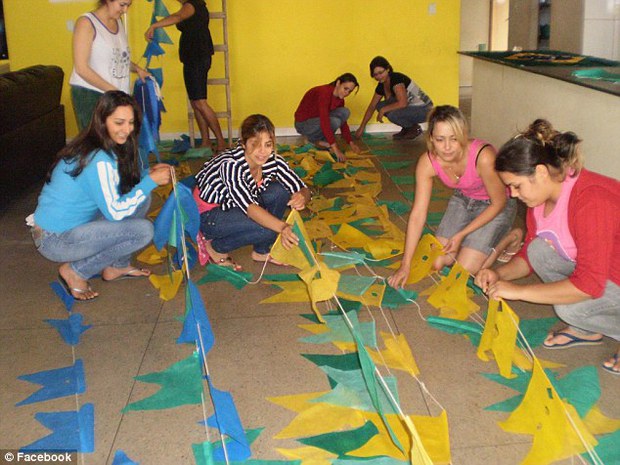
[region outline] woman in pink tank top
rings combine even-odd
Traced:
[[[457,108],[445,105],[435,107],[429,115],[426,137],[428,152],[419,158],[415,172],[416,182],[414,203],[409,217],[404,254],[400,268],[388,281],[392,287],[402,287],[406,282],[410,273],[411,261],[423,230],[432,193],[433,178],[437,176],[447,186],[455,189],[455,193],[449,202],[448,207],[436,232],[436,237],[444,246],[444,254],[433,265],[438,270],[456,260],[470,273],[476,274],[499,240],[510,230],[516,211],[516,204],[513,199],[509,199],[505,187],[494,168],[495,151],[492,146],[479,139],[469,139],[465,118]]]

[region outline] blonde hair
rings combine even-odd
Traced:
[[[433,108],[427,118],[428,128],[425,135],[426,144],[429,152],[433,153],[433,147],[432,137],[436,124],[442,122],[447,123],[455,134],[457,140],[464,150],[468,144],[468,127],[464,116],[458,108],[448,105],[442,105]]]

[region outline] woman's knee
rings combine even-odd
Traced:
[[[139,245],[139,248],[145,247],[153,240],[154,234],[154,227],[151,221],[144,219],[139,220],[135,220],[135,228],[133,231],[135,235],[136,241]]]

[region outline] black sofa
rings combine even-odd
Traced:
[[[5,206],[14,198],[43,180],[57,153],[66,143],[64,108],[61,101],[64,73],[61,67],[55,66],[38,65],[0,75],[0,206]]]

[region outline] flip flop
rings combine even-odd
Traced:
[[[133,268],[128,271],[113,279],[102,279],[103,281],[108,282],[112,282],[119,281],[127,279],[131,279],[148,278],[151,273],[149,269],[143,268]],[[137,273],[144,273],[148,271],[148,274],[134,274]]]
[[[619,353],[615,353],[612,358],[613,362],[613,366],[607,366],[604,364],[608,362],[607,361],[602,364],[602,368],[606,371],[614,375],[620,375],[620,370],[618,370],[614,369],[614,367],[618,362],[620,355]]]
[[[234,261],[230,256],[216,260],[212,258],[214,257],[209,256],[208,261],[210,263],[221,266],[225,267],[230,268],[234,271],[238,272],[243,270],[243,267],[235,262]]]
[[[550,345],[545,342],[542,344],[544,348],[549,349],[562,349],[579,346],[587,346],[598,345],[602,344],[602,335],[599,339],[591,340],[585,339],[575,335],[568,333],[564,331],[553,332],[553,337],[558,336],[564,336],[570,340],[566,342],[561,344],[554,344]]]
[[[92,290],[89,285],[88,289],[75,288],[71,288],[68,284],[66,280],[58,273],[57,279],[59,283],[67,294],[73,298],[75,302],[85,303],[87,302],[91,302],[97,299],[98,295],[93,297],[84,299],[80,299],[72,294],[74,293],[83,294]]]

